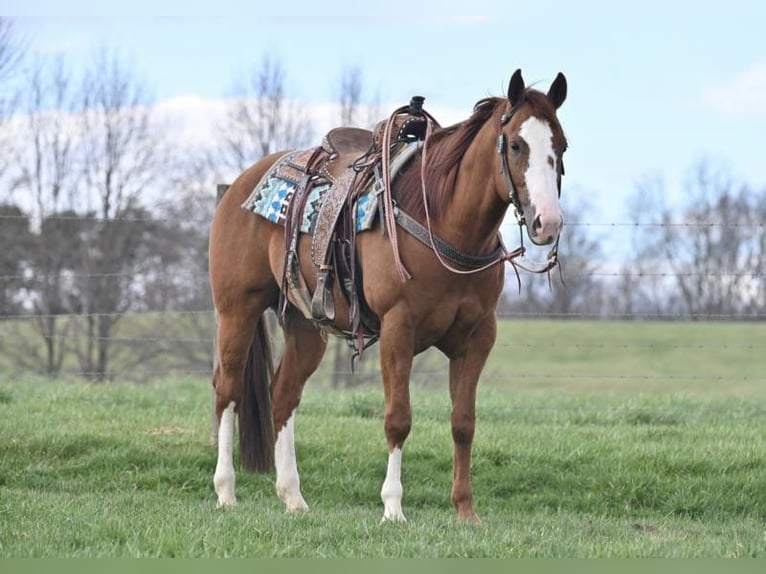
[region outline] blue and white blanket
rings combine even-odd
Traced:
[[[277,224],[284,225],[287,211],[296,188],[297,184],[292,181],[278,177],[276,167],[280,162],[289,160],[291,154],[287,154],[277,162],[257,185],[247,200],[242,204],[242,208],[259,215]],[[374,180],[362,191],[356,201],[355,209],[356,229],[359,232],[371,229],[374,223],[378,208],[377,195],[381,187]],[[332,185],[328,183],[313,186],[309,195],[301,222],[300,231],[309,234],[313,234],[317,218],[324,196]],[[420,146],[420,142],[414,142],[406,147],[393,161],[391,167],[391,175],[392,179],[403,165],[413,156]]]

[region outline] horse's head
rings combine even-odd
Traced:
[[[563,216],[559,201],[561,189],[561,178],[564,173],[563,156],[566,149],[566,139],[555,112],[565,100],[567,92],[567,84],[565,76],[559,73],[546,94],[533,89],[526,89],[520,70],[516,70],[509,83],[507,108],[501,120],[501,131],[498,148],[501,155],[502,172],[504,181],[500,188],[505,202],[510,201],[516,211],[517,218],[526,225],[529,238],[537,245],[547,245],[556,241],[563,226]]]

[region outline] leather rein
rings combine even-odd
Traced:
[[[427,157],[427,144],[435,121],[433,117],[424,110],[420,111],[426,120],[426,131],[422,146],[421,171],[421,189],[426,221],[425,226],[402,210],[393,199],[391,187],[390,160],[390,142],[394,117],[405,108],[395,110],[387,122],[384,133],[382,156],[383,171],[382,176],[383,184],[384,224],[392,245],[395,266],[403,283],[412,277],[403,264],[399,251],[396,230],[397,225],[433,251],[442,266],[453,273],[464,275],[479,273],[506,261],[512,265],[517,279],[519,290],[522,286],[518,269],[537,274],[547,273],[550,285],[550,271],[558,266],[561,275],[558,256],[558,237],[548,254],[546,263],[541,268],[532,268],[515,260],[526,254],[522,228],[526,225],[518,192],[512,178],[507,151],[507,140],[502,128],[510,121],[518,108],[513,107],[501,117],[497,149],[502,158],[501,167],[514,215],[519,225],[520,239],[520,246],[509,252],[498,233],[499,245],[491,254],[480,256],[463,253],[433,233],[427,198],[425,178],[425,169]]]

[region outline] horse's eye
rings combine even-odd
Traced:
[[[521,147],[518,141],[514,140],[513,139],[510,143],[510,148],[513,153],[517,155],[521,152]]]

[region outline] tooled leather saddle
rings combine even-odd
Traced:
[[[366,305],[361,288],[361,271],[356,262],[357,202],[362,195],[372,194],[382,214],[383,158],[390,158],[389,178],[417,152],[426,136],[427,120],[439,126],[423,108],[424,97],[413,97],[409,105],[397,109],[389,119],[378,123],[374,131],[348,127],[335,128],[326,134],[319,147],[287,153],[262,178],[262,182],[272,178],[287,184],[287,194],[276,220],[285,224],[285,261],[278,315],[283,318],[288,304],[292,304],[320,327],[345,337],[358,354],[378,340],[380,321]],[[310,259],[317,269],[317,284],[312,294],[301,272],[298,252],[298,238],[309,217],[311,238]],[[333,282],[338,281],[349,308],[351,331],[340,331],[333,326],[336,307],[333,295]]]

